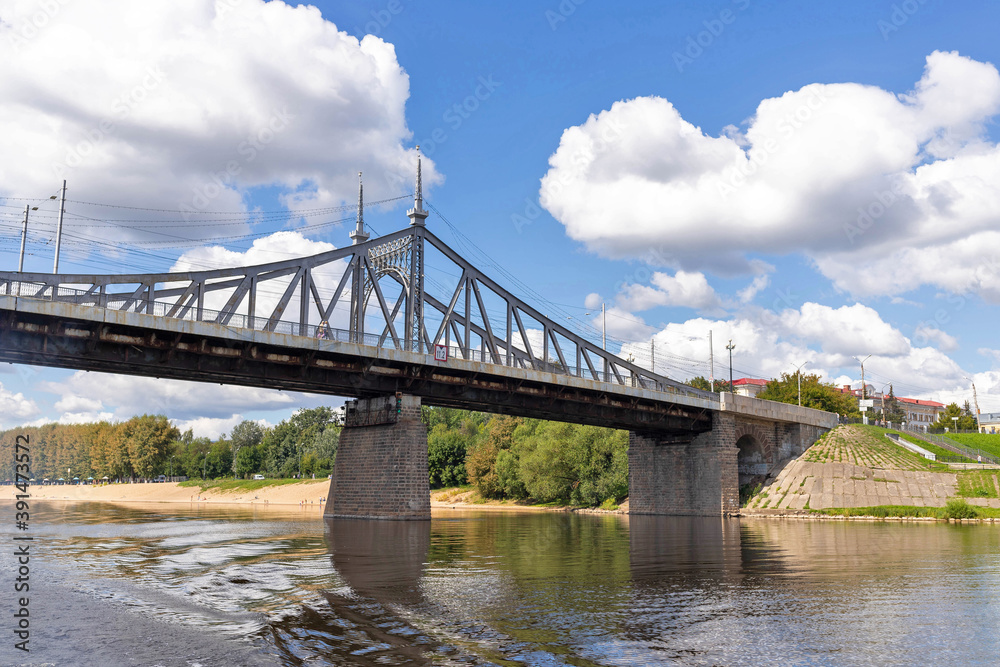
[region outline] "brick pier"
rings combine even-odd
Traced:
[[[362,399],[349,404],[346,425],[342,429],[326,507],[325,517],[393,519],[398,520],[425,520],[430,518],[427,433],[420,417],[420,398],[403,394],[398,411],[396,396]]]
[[[734,513],[739,510],[738,468],[734,418],[717,412],[713,417],[713,430],[696,436],[665,436],[654,433],[629,432],[629,511],[633,514],[708,516]]]

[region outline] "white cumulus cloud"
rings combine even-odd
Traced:
[[[1,0],[0,11],[0,125],[17,130],[0,133],[0,195],[48,197],[67,178],[71,200],[199,212],[243,210],[248,189],[273,186],[292,210],[355,202],[358,170],[364,171],[370,199],[410,191],[416,152],[403,146],[411,136],[404,117],[410,82],[391,45],[370,34],[359,41],[323,18],[317,7],[259,0],[165,0],[37,3]],[[68,206],[69,228],[74,234],[107,232],[78,216],[95,216],[95,210],[80,203]],[[234,234],[234,227],[188,225],[175,234],[201,239]],[[146,220],[118,230],[118,240],[140,237],[164,240]],[[32,29],[32,17],[49,5],[56,8],[43,27]],[[441,180],[430,161],[424,160],[424,183],[432,184]],[[131,215],[155,220],[154,212]],[[54,227],[40,210],[38,220]]]
[[[973,291],[1000,303],[1000,238],[996,229],[1000,214],[1000,147],[989,140],[983,128],[1000,112],[1000,75],[992,64],[975,61],[954,52],[933,52],[912,91],[898,95],[876,87],[852,83],[812,84],[760,102],[753,116],[739,128],[728,127],[717,137],[693,125],[665,98],[643,97],[619,102],[564,132],[541,184],[542,203],[572,237],[608,257],[637,257],[688,271],[753,272],[753,254],[806,253],[837,287],[858,295],[899,294],[928,283],[955,292]]]
[[[269,389],[121,375],[77,371],[61,382],[41,383],[40,389],[60,396],[57,405],[75,407],[67,412],[85,412],[91,415],[122,420],[143,414],[164,414],[172,419],[185,421],[200,418],[223,419],[242,412],[289,409],[303,405],[311,406],[322,400],[331,401],[331,397],[318,397]],[[104,410],[82,408],[93,405],[96,400]]]
[[[698,310],[712,310],[720,308],[721,302],[714,290],[708,283],[704,273],[679,271],[674,275],[662,272],[654,272],[651,278],[652,286],[633,284],[627,285],[617,297],[617,303],[620,308],[631,311],[642,311],[658,306],[679,306],[692,308]]]
[[[26,398],[21,392],[14,393],[6,389],[0,383],[0,426],[7,428],[20,424],[38,415],[40,411],[34,400]]]

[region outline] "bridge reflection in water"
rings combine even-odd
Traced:
[[[407,631],[388,631],[385,640],[408,651],[441,652],[441,658],[471,657],[455,647],[465,647],[478,658],[520,660],[529,664],[726,664],[747,663],[918,664],[931,650],[945,662],[971,664],[1000,648],[1000,641],[991,632],[1000,616],[1000,535],[988,527],[739,520],[718,518],[454,512],[428,522],[327,522],[333,566],[354,595],[328,595],[338,614],[350,612],[360,628],[371,609],[380,627]]]

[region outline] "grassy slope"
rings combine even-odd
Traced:
[[[929,461],[884,436],[888,429],[874,426],[850,425],[840,427],[826,434],[804,453],[803,460],[819,463],[844,462],[876,469],[896,469],[935,472],[951,471],[947,466]],[[999,509],[968,506],[962,498],[1000,498],[1000,479],[994,471],[957,471],[959,498],[953,499],[946,508],[933,508],[898,506],[820,510],[813,512],[837,516],[928,517],[945,518],[1000,517]],[[762,507],[759,496],[747,505]]]
[[[842,462],[879,469],[892,469],[934,471],[944,471],[949,469],[944,465],[933,463],[885,437],[886,429],[874,426],[849,425],[840,427],[828,433],[808,449],[803,456],[803,460],[820,463]]]

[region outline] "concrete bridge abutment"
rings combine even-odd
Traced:
[[[749,490],[776,474],[787,461],[801,454],[826,431],[837,425],[836,415],[800,407],[723,394],[721,410],[712,413],[712,431],[696,434],[669,435],[664,433],[631,431],[629,438],[629,511],[633,514],[692,516],[716,516],[739,513],[741,488]]]
[[[427,431],[421,420],[421,402],[419,397],[398,394],[388,396],[352,401],[347,404],[344,427],[341,432],[325,513],[325,517],[403,520],[430,520]]]

